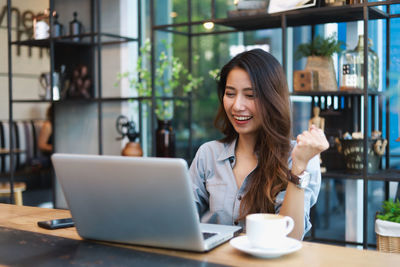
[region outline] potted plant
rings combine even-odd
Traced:
[[[174,148],[175,138],[172,128],[171,123],[173,116],[173,111],[174,105],[179,106],[183,105],[183,101],[176,99],[163,99],[163,97],[171,97],[174,95],[186,96],[194,90],[198,88],[203,81],[203,77],[194,77],[184,66],[183,62],[177,57],[173,56],[169,56],[163,50],[155,62],[155,70],[154,89],[156,100],[155,112],[158,122],[158,128],[156,134],[156,156],[165,157],[175,157],[175,152]],[[127,71],[118,75],[117,87],[121,80],[128,79],[130,88],[137,90],[138,96],[143,97],[148,97],[143,101],[151,103],[151,98],[153,86],[151,78],[151,70],[149,62],[151,62],[151,45],[149,40],[146,40],[143,47],[140,48],[140,55],[136,64],[136,72]],[[199,57],[195,56],[193,60],[194,64],[198,61]],[[170,46],[164,43],[166,51]]]
[[[395,202],[391,200],[382,202],[383,212],[376,215],[375,227],[375,231],[377,236],[377,250],[385,252],[395,252],[400,253],[400,202],[398,198]]]
[[[308,70],[318,71],[318,81],[324,81],[319,83],[319,91],[336,91],[338,88],[336,78],[336,74],[333,63],[332,58],[333,53],[339,53],[343,50],[342,47],[343,42],[336,40],[335,36],[331,36],[325,39],[318,35],[309,43],[305,43],[298,46],[295,54],[295,58],[299,59],[303,57],[307,57],[307,63],[305,69]]]

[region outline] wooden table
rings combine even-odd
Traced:
[[[386,266],[390,267],[400,266],[400,254],[391,254],[368,250],[359,250],[354,248],[350,248],[309,242],[303,242],[302,249],[294,253],[274,259],[259,259],[240,252],[235,249],[228,243],[222,245],[207,253],[194,253],[181,251],[113,244],[111,245],[120,249],[127,248],[133,252],[138,252],[153,255],[158,255],[164,257],[176,258],[190,260],[199,263],[198,265],[204,266],[216,264],[232,266],[264,266],[268,265],[279,266],[322,266],[326,267],[359,266],[377,266],[381,267]],[[75,228],[71,228],[55,230],[47,230],[38,227],[36,223],[40,220],[48,220],[52,219],[70,217],[69,210],[64,210],[48,209],[23,206],[18,206],[7,204],[0,204],[0,227],[10,228],[20,230],[29,231],[26,233],[39,233],[54,236],[67,238],[67,240],[81,240],[77,233]],[[99,261],[88,264],[95,267]],[[4,264],[0,256],[0,265]],[[118,264],[118,256],[114,259]],[[0,251],[7,248],[1,247]]]
[[[0,155],[8,155],[10,152],[10,150],[5,148],[0,148]],[[14,149],[13,152],[15,154],[23,153],[26,151],[19,149]]]

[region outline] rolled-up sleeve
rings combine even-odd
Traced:
[[[310,182],[307,188],[305,188],[304,197],[304,204],[305,224],[305,228],[303,236],[310,230],[312,226],[310,220],[310,209],[317,201],[318,196],[321,184],[321,177],[320,166],[319,155],[311,159],[307,167],[307,171],[311,174]]]
[[[319,154],[309,161],[307,166],[306,171],[310,173],[310,182],[308,186],[304,190],[304,228],[303,237],[311,229],[312,225],[310,221],[310,208],[316,203],[318,196],[321,184],[321,174],[320,169]],[[276,196],[275,212],[279,214],[285,195],[286,191],[282,191]]]

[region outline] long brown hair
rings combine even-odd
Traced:
[[[258,164],[246,186],[246,192],[242,199],[240,209],[240,219],[244,219],[247,214],[261,212],[268,212],[270,213],[275,211],[274,205],[277,194],[286,188],[287,184],[288,168],[288,159],[291,149],[291,117],[288,87],[283,69],[279,62],[270,54],[260,49],[254,49],[237,55],[224,66],[221,70],[218,85],[218,94],[220,105],[215,121],[215,126],[226,136],[220,141],[225,142],[231,142],[237,138],[238,134],[230,122],[224,109],[223,100],[228,75],[233,68],[240,68],[244,70],[248,73],[255,93],[257,110],[260,114],[262,119],[261,126],[257,134],[256,144],[254,149],[258,157]]]

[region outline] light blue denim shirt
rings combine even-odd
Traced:
[[[190,172],[195,200],[198,209],[201,222],[206,223],[213,223],[229,225],[240,225],[244,228],[244,221],[238,221],[240,202],[245,191],[249,176],[246,177],[241,187],[239,189],[234,176],[233,169],[235,162],[235,152],[236,140],[229,144],[223,143],[219,141],[213,141],[205,143],[199,148],[193,161],[190,167]],[[311,175],[310,182],[304,193],[304,234],[312,227],[309,218],[310,208],[316,203],[321,183],[321,178],[319,157],[317,156],[310,160],[307,166],[307,170]],[[282,191],[276,196],[275,212],[279,213],[286,191]],[[289,158],[289,166],[291,169],[291,158]],[[297,143],[292,140],[293,147]]]

